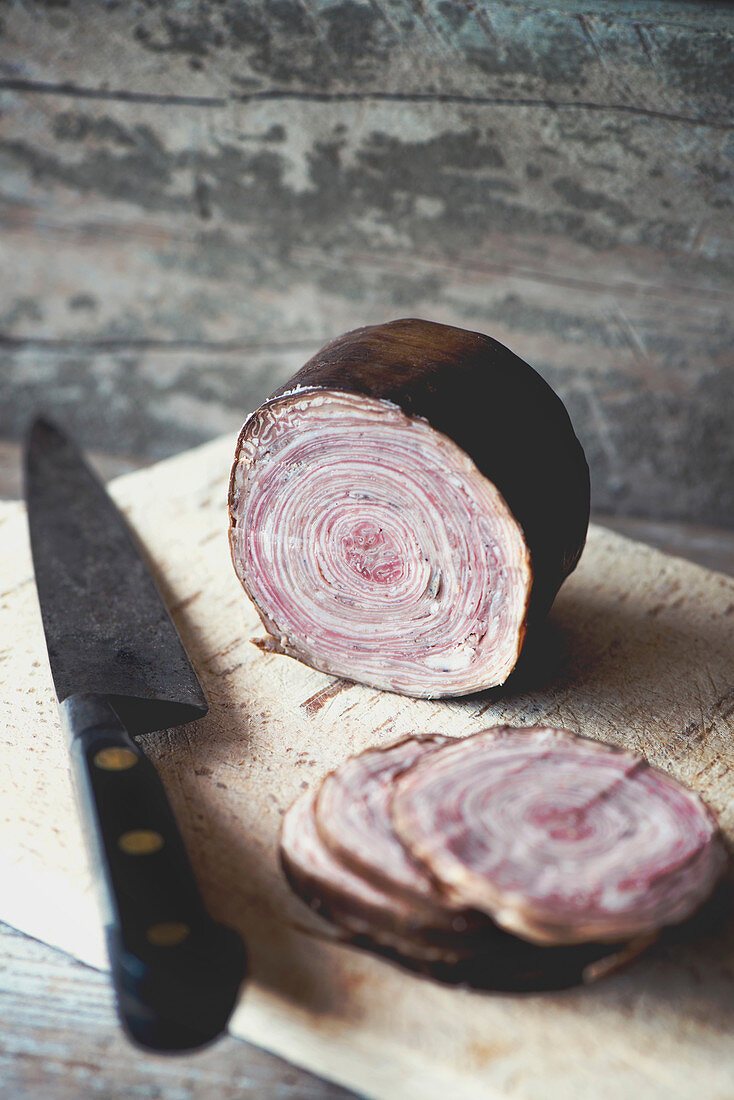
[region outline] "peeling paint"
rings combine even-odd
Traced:
[[[651,3],[643,23],[632,0],[615,0],[602,15],[577,0],[557,0],[550,11],[521,0],[468,5],[464,0],[293,0],[109,4],[71,0],[61,9],[30,1],[4,14],[0,218],[7,261],[0,273],[0,430],[13,437],[39,398],[67,412],[87,443],[156,456],[230,429],[328,337],[353,326],[413,313],[490,332],[537,366],[565,397],[590,456],[597,508],[734,525],[731,491],[734,250],[734,114],[732,107],[734,12],[716,4]]]

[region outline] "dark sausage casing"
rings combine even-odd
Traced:
[[[350,331],[329,343],[247,420],[239,437],[230,486],[230,537],[235,570],[281,650],[323,671],[414,696],[462,695],[503,683],[518,661],[528,626],[545,616],[560,586],[580,559],[589,520],[589,473],[585,457],[563,403],[536,371],[498,342],[481,334],[415,318]]]

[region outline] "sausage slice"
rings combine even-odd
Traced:
[[[377,887],[353,872],[332,855],[319,837],[314,815],[314,792],[307,792],[291,806],[284,819],[280,839],[281,865],[292,888],[312,909],[358,943],[386,949],[395,955],[415,960],[440,962],[449,966],[475,952],[477,944],[462,934],[465,924],[459,919],[454,927],[455,910],[421,906]]]
[[[435,885],[423,867],[413,859],[395,834],[389,814],[395,780],[400,774],[450,740],[442,735],[409,737],[385,748],[372,748],[349,759],[325,778],[318,792],[315,804],[316,823],[321,839],[337,859],[363,878],[395,896],[406,898],[415,908],[436,912],[435,919],[450,921],[455,908]]]
[[[445,746],[397,777],[391,807],[394,830],[412,857],[421,861],[455,904],[473,906],[489,914],[498,925],[530,941],[555,945],[589,942],[622,942],[686,920],[711,893],[724,867],[725,855],[715,822],[697,795],[637,756],[559,729],[498,727]]]

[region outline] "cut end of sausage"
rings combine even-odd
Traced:
[[[391,402],[349,393],[324,390],[291,392],[266,404],[247,422],[240,437],[230,488],[231,546],[236,573],[282,651],[318,669],[384,689],[424,697],[460,695],[503,684],[516,665],[523,643],[533,578],[529,553],[522,529],[500,492],[459,446],[421,418],[411,418]]]
[[[499,727],[442,748],[397,778],[392,803],[393,828],[411,856],[421,862],[455,904],[477,907],[510,932],[538,944],[614,943],[639,937],[685,920],[709,897],[727,861],[715,821],[697,795],[635,755],[558,729]]]

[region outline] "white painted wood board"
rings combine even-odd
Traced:
[[[145,548],[212,703],[208,717],[187,727],[143,739],[165,782],[211,911],[241,929],[251,952],[252,972],[230,1030],[306,1067],[375,1098],[587,1098],[730,1098],[734,1092],[734,922],[696,942],[654,949],[644,959],[593,987],[537,996],[492,995],[447,988],[403,972],[391,964],[313,936],[319,922],[289,892],[276,863],[277,832],[282,814],[294,797],[351,753],[415,730],[465,734],[499,722],[558,724],[638,751],[700,792],[719,817],[731,843],[734,831],[734,580],[664,555],[599,528],[593,528],[581,563],[555,602],[540,671],[498,699],[486,695],[451,701],[417,701],[332,679],[251,643],[265,633],[231,570],[224,493],[235,440],[228,437],[111,484]],[[48,669],[21,504],[0,510],[0,673],[4,685],[0,705],[0,918],[94,965],[106,966]]]

